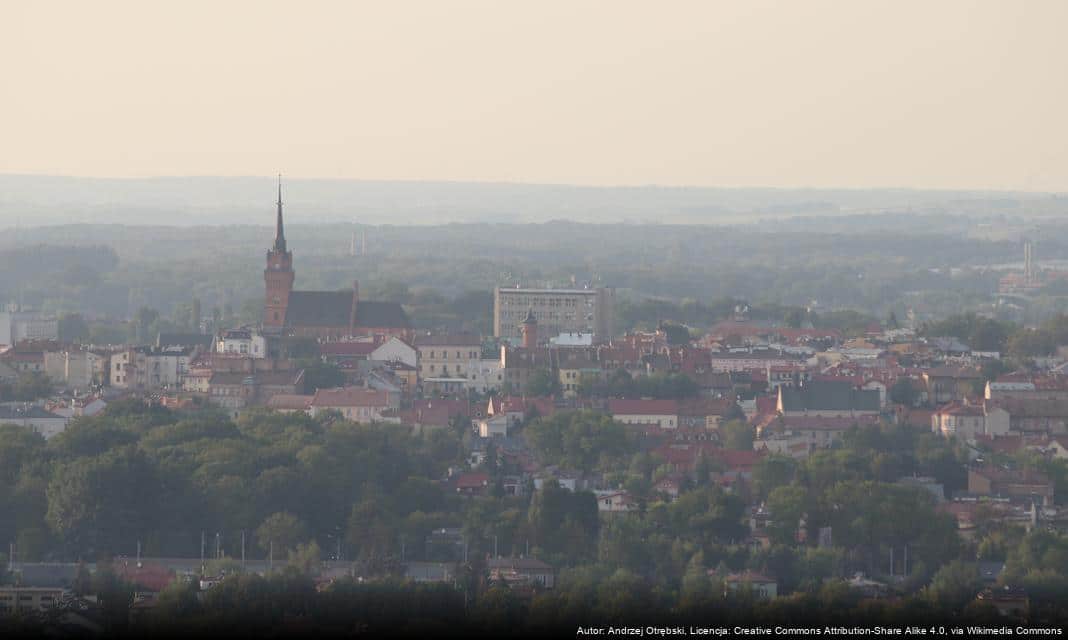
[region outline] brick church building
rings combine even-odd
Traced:
[[[265,301],[262,326],[266,332],[331,340],[357,336],[375,335],[394,336],[410,340],[412,331],[411,324],[402,306],[397,303],[360,300],[358,282],[354,281],[352,290],[330,291],[293,291],[295,276],[291,251],[287,249],[284,231],[280,183],[277,210],[276,234],[273,246],[267,253],[266,268],[264,272],[265,288]]]

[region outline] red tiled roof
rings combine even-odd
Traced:
[[[474,472],[459,474],[454,480],[454,486],[458,489],[463,489],[480,488],[488,486],[490,479],[488,474],[480,472]]]
[[[336,342],[324,343],[320,345],[320,354],[328,356],[367,356],[381,345],[375,342],[359,342],[351,341],[349,342]]]
[[[419,335],[414,337],[414,342],[417,347],[427,347],[431,346],[438,347],[477,347],[481,346],[481,339],[479,336],[470,334],[454,334],[452,335]]]
[[[684,399],[678,402],[678,415],[693,416],[724,415],[735,403],[733,398],[717,398],[713,399],[705,398]]]
[[[126,561],[114,563],[114,570],[117,576],[142,588],[149,591],[158,592],[175,580],[175,572],[161,565],[147,564],[137,567],[135,563]]]
[[[268,400],[267,407],[273,409],[292,410],[303,411],[308,409],[313,398],[311,395],[287,394],[274,394]]]
[[[755,398],[756,411],[757,415],[773,415],[777,413],[777,396],[759,396]]]
[[[312,406],[323,407],[375,407],[388,406],[390,402],[389,392],[359,387],[344,387],[346,388],[322,389],[317,390],[312,401]]]
[[[611,399],[608,404],[609,413],[613,415],[677,415],[679,411],[679,403],[675,400],[633,399]]]

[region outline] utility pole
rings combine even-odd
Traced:
[[[142,565],[141,560],[141,542],[139,539],[137,543],[136,567],[140,569]]]
[[[494,534],[494,558],[499,558],[498,547],[498,536]]]
[[[201,571],[203,574],[205,567],[205,554],[206,542],[205,533],[202,529],[201,534],[200,557]]]
[[[271,540],[269,544],[269,573],[273,571],[273,540]]]
[[[222,555],[221,550],[221,536],[220,532],[216,532],[216,559],[221,559]]]
[[[241,530],[241,558],[242,568],[244,569],[246,565],[245,537],[245,530]]]

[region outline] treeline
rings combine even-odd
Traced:
[[[517,430],[541,465],[629,491],[634,510],[602,519],[592,492],[569,492],[550,480],[509,495],[504,482],[521,474],[521,462],[504,449],[488,446],[479,470],[489,476],[484,495],[460,496],[441,481],[454,469],[465,469],[470,428],[458,419],[452,427],[419,434],[396,424],[362,426],[334,419],[252,412],[234,421],[212,411],[182,415],[134,401],[113,403],[102,416],[76,419],[65,433],[47,442],[19,426],[0,426],[0,514],[0,539],[13,540],[21,560],[88,561],[134,552],[140,541],[143,555],[197,557],[205,533],[217,569],[235,570],[243,533],[250,558],[272,556],[301,575],[313,574],[320,560],[337,553],[364,579],[397,578],[405,561],[458,562],[470,558],[461,593],[467,608],[463,624],[481,625],[480,620],[512,620],[518,628],[575,621],[560,612],[601,612],[606,620],[629,611],[651,616],[718,610],[723,603],[722,576],[747,570],[773,575],[785,601],[729,605],[759,616],[824,601],[849,611],[855,598],[840,582],[859,571],[894,584],[910,604],[857,604],[857,616],[874,606],[872,615],[937,615],[966,608],[979,586],[972,559],[1005,558],[1007,579],[1035,587],[1038,607],[1057,608],[1053,597],[1066,592],[1068,540],[1041,530],[1027,535],[992,518],[978,521],[976,542],[961,540],[954,519],[940,511],[928,489],[897,482],[905,476],[932,476],[949,494],[965,486],[963,450],[937,435],[892,425],[851,430],[836,449],[816,452],[802,461],[770,455],[754,466],[751,480],[723,486],[724,464],[713,455],[703,457],[691,473],[672,466],[626,427],[595,411],[563,412],[529,421]],[[560,571],[559,589],[528,602],[487,582],[482,558],[495,551],[504,557],[532,554]],[[763,503],[770,515],[768,548],[751,543],[748,505]],[[724,439],[741,450],[752,438],[751,428],[740,422],[725,427]],[[186,618],[213,624],[226,617],[207,600]],[[273,581],[247,577],[248,599],[267,598]],[[680,481],[680,497],[672,502],[656,490],[657,481],[670,476]],[[430,535],[445,528],[458,531],[460,540]],[[387,598],[411,598],[407,587]]]
[[[574,637],[578,628],[695,626],[729,628],[736,626],[793,629],[808,627],[944,627],[974,625],[998,628],[1017,625],[1056,628],[1068,623],[1068,609],[1063,602],[1038,600],[1027,619],[1001,615],[993,605],[974,601],[972,589],[950,594],[957,585],[947,578],[921,593],[901,599],[867,600],[840,581],[827,582],[821,588],[771,600],[757,599],[743,589],[734,591],[702,571],[690,571],[678,590],[663,590],[650,580],[626,570],[604,571],[585,567],[561,573],[555,590],[516,590],[472,572],[466,566],[455,584],[416,584],[392,580],[364,583],[346,577],[318,590],[310,577],[290,568],[267,576],[232,575],[198,599],[195,585],[178,582],[163,590],[155,607],[130,621],[122,605],[132,601],[132,589],[108,578],[94,589],[105,605],[104,623],[108,636],[194,637],[203,634],[230,636],[387,637],[517,637]],[[6,636],[43,635],[51,624],[47,617],[0,617],[0,631]]]
[[[978,255],[993,261],[1018,257],[1017,245],[935,234],[832,233],[696,226],[638,225],[581,225],[557,222],[543,225],[453,225],[430,227],[360,227],[368,236],[368,252],[350,256],[351,225],[296,226],[290,232],[299,289],[348,289],[357,278],[366,297],[408,304],[418,328],[491,332],[493,287],[498,286],[611,286],[619,290],[621,330],[653,326],[665,319],[700,327],[728,316],[739,299],[748,301],[755,318],[782,321],[791,312],[813,309],[824,327],[854,321],[833,317],[835,310],[853,309],[875,319],[913,306],[923,316],[941,317],[960,309],[986,306],[997,285],[997,273],[964,268]],[[169,319],[195,296],[208,314],[213,308],[242,322],[262,307],[263,250],[271,243],[268,226],[227,232],[212,228],[79,227],[76,231],[20,230],[21,242],[66,243],[18,250],[17,288],[0,286],[0,294],[52,310],[128,319],[144,306]]]
[[[999,351],[1017,364],[1022,364],[1031,358],[1053,355],[1059,346],[1068,344],[1068,314],[1059,314],[1049,319],[1037,327],[1024,327],[1011,322],[982,317],[974,313],[953,315],[937,322],[926,324],[921,329],[921,333],[928,336],[957,337],[974,350],[985,351]]]

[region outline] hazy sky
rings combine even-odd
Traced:
[[[298,177],[727,186],[918,187],[995,188],[1068,191],[1068,1],[774,1],[701,2],[549,1],[428,2],[110,1],[39,2],[0,0],[0,173],[52,173],[99,176],[287,174]]]

